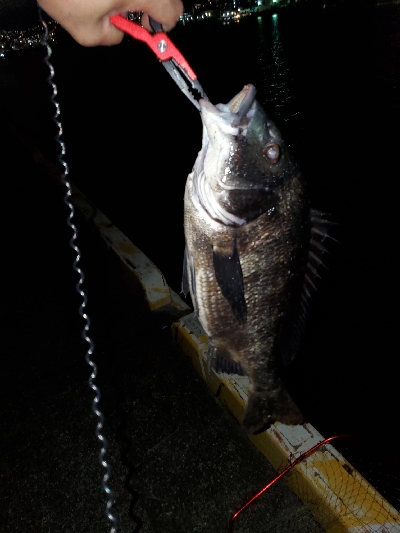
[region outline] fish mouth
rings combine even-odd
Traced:
[[[236,127],[242,125],[243,119],[249,119],[248,114],[252,107],[255,100],[256,94],[256,90],[254,86],[250,84],[243,87],[241,92],[236,95],[228,104],[231,115],[231,126]]]
[[[266,189],[265,185],[260,186],[238,176],[232,181],[230,162],[236,144],[245,139],[251,122],[257,111],[256,92],[255,86],[248,84],[226,104],[213,105],[209,100],[201,99],[200,103],[203,126],[203,142],[193,170],[194,178],[194,195],[211,218],[226,225],[240,226],[246,223],[246,218],[233,214],[227,204],[230,196],[246,192],[256,198],[260,195],[260,189]]]
[[[209,100],[202,99],[199,101],[202,111],[213,116],[215,120],[219,122],[221,130],[228,134],[236,136],[243,133],[243,129],[247,127],[253,116],[255,111],[254,106],[256,95],[256,90],[253,85],[249,84],[244,86],[242,90],[227,104],[218,104],[214,106]]]

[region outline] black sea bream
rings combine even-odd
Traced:
[[[186,183],[184,224],[186,245],[183,290],[190,293],[199,320],[210,340],[209,356],[216,371],[248,375],[251,387],[243,424],[247,432],[255,432],[277,421],[288,424],[299,424],[304,418],[282,383],[279,374],[280,367],[290,361],[296,352],[302,330],[307,301],[320,261],[327,224],[318,213],[310,209],[303,178],[282,140],[280,133],[255,99],[255,88],[249,84],[227,104],[212,105],[209,101],[201,100],[201,115],[203,123],[203,145]]]

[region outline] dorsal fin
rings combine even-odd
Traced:
[[[337,242],[334,238],[329,235],[329,231],[336,223],[330,221],[324,213],[311,209],[310,212],[310,241],[308,254],[300,300],[295,319],[288,327],[285,332],[287,338],[282,340],[283,347],[282,352],[282,360],[286,366],[293,358],[297,351],[304,331],[306,318],[311,297],[316,288],[316,280],[321,277],[319,273],[320,266],[326,268],[322,260],[325,253],[329,253],[324,244],[325,239],[328,238]]]
[[[303,300],[306,308],[309,300],[316,287],[315,284],[316,279],[320,277],[319,271],[320,267],[326,268],[323,262],[323,255],[328,252],[324,244],[326,237],[336,241],[328,233],[332,226],[336,225],[335,223],[325,218],[327,215],[321,212],[311,209],[310,212],[310,238],[309,249],[303,287],[302,302]]]

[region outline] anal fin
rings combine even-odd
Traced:
[[[220,349],[216,349],[212,344],[211,338],[210,341],[211,343],[206,355],[208,362],[208,369],[212,368],[218,373],[224,373],[234,375],[244,376],[245,374],[242,365],[238,362],[233,360],[228,352]]]

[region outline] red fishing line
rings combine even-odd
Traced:
[[[335,439],[350,436],[349,435],[342,435],[338,435],[327,438],[313,446],[312,448],[302,454],[296,459],[292,462],[278,475],[262,489],[255,495],[251,498],[231,517],[229,524],[229,533],[233,533],[233,523],[240,514],[246,509],[265,492],[267,491],[276,483],[282,478],[295,466],[305,459],[314,452],[322,446],[326,444]]]

